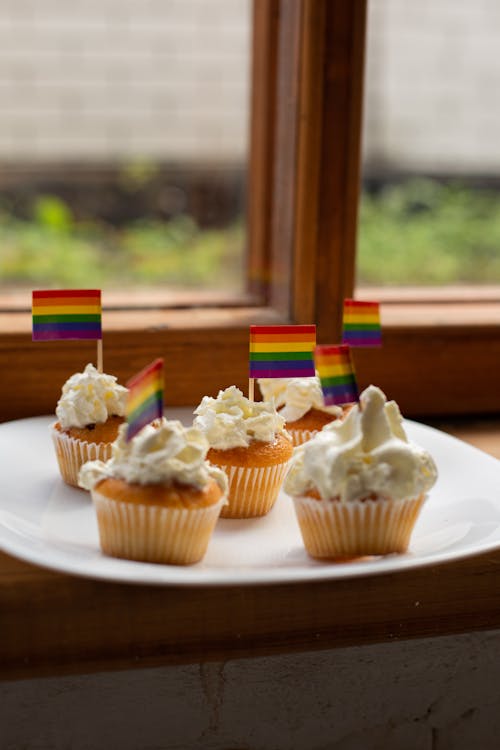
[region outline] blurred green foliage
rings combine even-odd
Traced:
[[[386,187],[376,194],[365,193],[361,202],[358,238],[358,283],[365,285],[438,285],[469,283],[500,283],[500,193],[491,190],[470,188],[458,183],[445,184],[425,179],[415,179],[405,183]]]
[[[6,286],[119,286],[137,284],[147,285],[164,284],[197,287],[240,288],[243,275],[244,228],[241,219],[222,229],[200,229],[191,218],[182,215],[168,221],[150,219],[132,222],[122,227],[114,227],[98,221],[77,221],[68,206],[56,196],[42,195],[34,203],[31,220],[17,218],[7,211],[0,212],[0,283]],[[365,192],[361,202],[358,241],[358,282],[365,285],[438,285],[458,283],[500,283],[500,194],[493,191],[472,189],[460,184],[442,184],[436,181],[420,179],[385,187],[375,193]]]
[[[179,216],[169,221],[150,220],[134,221],[120,228],[95,221],[77,222],[66,204],[54,196],[42,196],[35,202],[32,220],[23,220],[6,213],[0,213],[0,281],[4,286],[42,285],[53,286],[78,286],[93,285],[110,287],[137,284],[149,285],[166,283],[181,286],[229,288],[241,287],[244,247],[244,232],[242,222],[235,222],[230,228],[200,230],[192,219],[186,216]]]

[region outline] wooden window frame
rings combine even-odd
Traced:
[[[202,396],[234,383],[246,391],[249,323],[317,323],[319,342],[333,342],[339,339],[343,298],[354,293],[357,210],[360,182],[360,152],[367,0],[254,0],[251,125],[248,189],[248,298],[219,305],[220,300],[207,301],[207,297],[180,303],[152,302],[148,309],[104,309],[104,362],[106,371],[116,374],[122,382],[156,356],[166,357],[166,402],[172,406],[196,404]],[[498,365],[500,361],[500,298],[429,302],[388,296],[382,306],[384,345],[380,350],[356,350],[355,361],[360,387],[377,382],[411,416],[500,412]],[[29,310],[0,312],[0,383],[2,396],[1,421],[53,412],[62,381],[94,358],[95,346],[80,342],[32,344]]]

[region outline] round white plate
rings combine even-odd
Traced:
[[[363,576],[397,571],[456,559],[500,547],[500,462],[469,445],[430,427],[410,421],[404,422],[409,438],[429,450],[438,464],[439,479],[429,496],[413,533],[410,550],[407,554],[365,559],[349,563],[326,563],[313,561],[305,552],[290,498],[283,492],[268,517],[251,520],[219,520],[204,560],[196,565],[184,567],[140,563],[108,557],[101,553],[93,509],[88,492],[68,487],[60,479],[48,427],[53,418],[39,417],[0,424],[0,453],[2,469],[2,484],[0,500],[0,549],[21,559],[56,570],[87,577],[126,582],[166,585],[206,585],[280,583]],[[190,422],[192,414],[188,409],[168,412],[168,417]]]

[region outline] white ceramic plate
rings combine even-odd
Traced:
[[[304,549],[290,499],[282,492],[271,514],[263,518],[245,521],[220,519],[204,559],[200,564],[186,567],[149,564],[111,558],[101,554],[93,509],[88,492],[68,487],[60,479],[48,430],[51,417],[39,417],[0,424],[0,456],[2,480],[0,502],[0,549],[26,561],[60,571],[87,577],[134,583],[169,585],[202,585],[278,583],[363,576],[396,571],[452,560],[500,547],[500,461],[446,434],[424,425],[409,421],[405,425],[410,438],[430,451],[438,465],[439,479],[424,508],[413,533],[410,550],[407,554],[367,559],[349,563],[319,563],[309,558]],[[179,410],[168,414],[169,418],[191,419],[191,411]]]

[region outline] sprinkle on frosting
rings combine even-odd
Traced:
[[[252,441],[274,442],[277,434],[282,433],[286,434],[284,429],[285,419],[277,413],[273,402],[254,402],[245,397],[238,388],[232,386],[224,390],[219,391],[217,398],[204,397],[194,413],[196,417],[193,424],[205,434],[212,448],[223,450],[239,447],[248,447]]]
[[[392,401],[387,403],[384,393],[376,386],[370,386],[360,395],[360,403],[352,408],[344,420],[330,423],[315,437],[295,450],[289,473],[285,481],[284,490],[291,495],[299,496],[316,489],[323,499],[337,498],[343,501],[351,501],[373,496],[397,500],[417,496],[428,491],[434,484],[437,478],[437,469],[431,456],[424,450],[408,441],[397,404]]]
[[[112,457],[108,462],[96,461],[88,462],[81,468],[79,476],[79,485],[86,489],[91,489],[104,479],[110,477],[119,478],[133,484],[169,484],[175,482],[185,485],[202,488],[213,478],[225,493],[227,488],[227,478],[223,471],[212,465],[205,458],[210,445],[202,432],[195,428],[185,428],[180,421],[163,419],[159,424],[148,424],[130,442],[126,438],[127,425],[121,425],[118,436],[112,447]]]
[[[111,416],[125,416],[127,389],[117,383],[116,377],[99,372],[92,364],[88,364],[83,373],[75,373],[67,380],[62,389],[62,393],[56,408],[56,415],[62,429],[66,430],[72,427],[84,427],[90,424],[103,423]]]
[[[263,397],[267,401],[273,400],[281,416],[289,423],[297,421],[313,408],[331,414],[333,418],[342,416],[343,412],[339,405],[325,406],[319,379],[315,376],[302,378],[262,378],[257,381]]]

